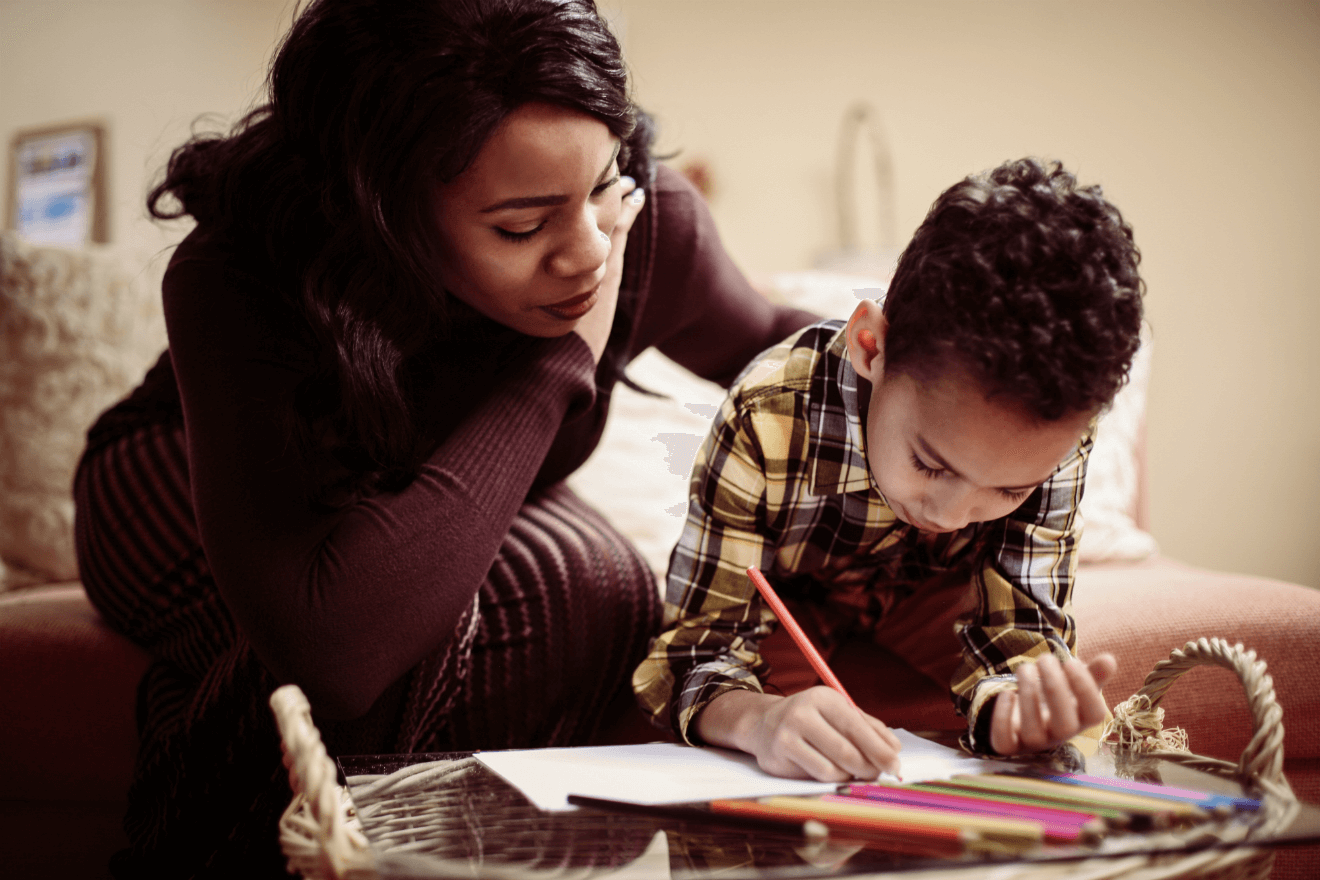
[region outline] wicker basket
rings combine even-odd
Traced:
[[[1204,637],[1176,650],[1151,671],[1139,693],[1114,709],[1114,718],[1101,737],[1115,743],[1117,760],[1139,762],[1157,758],[1235,780],[1265,804],[1254,833],[1287,827],[1299,806],[1283,774],[1281,711],[1263,661],[1242,646]],[[337,783],[336,771],[313,724],[308,703],[296,685],[279,688],[271,697],[294,796],[279,825],[280,842],[290,870],[312,880],[365,880],[378,878],[377,861],[362,831],[347,791]],[[1171,880],[1191,877],[1218,880],[1265,880],[1275,860],[1271,847],[1250,844],[1248,827],[1239,823],[1221,823],[1181,832],[1164,832],[1168,843],[1187,842],[1187,833],[1204,848],[1154,855],[1144,851],[1075,861],[999,864],[993,872],[996,880]],[[1242,681],[1253,717],[1253,735],[1238,764],[1194,755],[1184,749],[1175,733],[1163,730],[1160,701],[1178,676],[1199,665],[1218,665],[1234,671]],[[911,880],[969,880],[985,876],[986,865],[971,865],[901,873]],[[482,875],[550,876],[552,872],[501,870],[486,866]],[[470,866],[455,864],[455,876],[472,876]]]

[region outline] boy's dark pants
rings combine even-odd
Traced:
[[[786,603],[821,651],[838,678],[861,708],[892,726],[916,729],[958,730],[966,723],[955,714],[948,692],[950,680],[961,658],[961,648],[953,631],[956,620],[973,612],[975,599],[967,572],[963,572],[929,580],[908,597],[892,605],[876,629],[874,639],[852,638],[827,646],[813,623],[814,615],[803,612],[792,600]],[[788,695],[821,683],[784,628],[780,627],[761,644],[761,653],[771,667],[767,690]],[[942,701],[932,701],[928,698],[941,690],[946,695]]]

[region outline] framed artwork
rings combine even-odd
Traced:
[[[105,180],[105,139],[103,125],[88,122],[20,131],[11,139],[9,205],[6,225],[30,243],[76,247],[92,242],[108,242],[107,203]]]

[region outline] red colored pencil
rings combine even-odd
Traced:
[[[759,569],[753,565],[747,569],[747,574],[778,619],[788,632],[822,681],[841,694],[856,708],[861,711],[829,667],[824,659]]]

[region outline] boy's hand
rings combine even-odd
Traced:
[[[755,756],[761,769],[776,776],[838,782],[854,779],[875,780],[883,772],[898,773],[900,741],[880,720],[860,712],[842,695],[827,686],[816,686],[788,697],[763,694],[748,690],[731,691],[715,699],[698,717],[698,733],[707,743],[739,749]]]
[[[1080,732],[1104,720],[1107,710],[1101,692],[1104,685],[1117,669],[1117,662],[1112,655],[1102,654],[1086,663],[1072,657],[1064,664],[1051,654],[1017,667],[1018,690],[1001,693],[997,699],[991,724],[990,746],[997,754],[1005,756],[1042,751],[1053,748]]]

